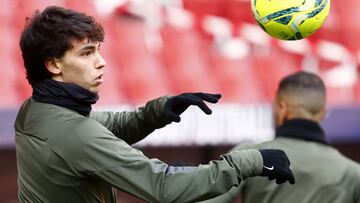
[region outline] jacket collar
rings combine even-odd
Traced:
[[[282,125],[276,129],[276,137],[287,137],[305,140],[309,141],[318,142],[324,144],[329,144],[326,140],[324,131],[318,123],[309,120],[301,119],[293,119],[287,121]]]

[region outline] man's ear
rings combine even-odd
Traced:
[[[280,116],[280,118],[282,123],[286,121],[287,120],[288,120],[289,115],[290,111],[289,113],[289,107],[288,103],[284,100],[280,100],[279,103],[279,111],[278,109]]]
[[[324,108],[323,107],[317,115],[316,115],[314,119],[319,122],[320,122],[326,117],[328,113],[325,107]]]
[[[58,59],[51,58],[53,59],[49,59],[45,61],[45,65],[49,72],[50,72],[55,75],[57,75],[61,73],[61,68],[58,61],[56,60]]]

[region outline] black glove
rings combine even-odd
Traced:
[[[287,156],[284,151],[280,150],[272,149],[262,149],[264,150],[259,150],[262,156],[264,165],[263,170],[260,176],[267,176],[269,180],[273,180],[276,179],[276,183],[279,184],[289,181],[290,185],[295,183],[295,178],[292,172],[289,167],[290,166],[290,162]]]
[[[169,98],[167,102],[165,103],[164,108],[162,112],[162,116],[171,121],[180,122],[181,119],[180,116],[190,105],[195,105],[199,107],[203,112],[207,114],[211,114],[212,112],[210,108],[206,105],[204,101],[206,101],[212,103],[217,103],[221,96],[220,94],[197,93],[184,93],[179,95]]]

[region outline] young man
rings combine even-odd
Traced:
[[[325,113],[326,97],[325,87],[323,81],[315,74],[304,72],[298,72],[284,78],[281,82],[278,89],[274,108],[276,128],[276,138],[272,141],[257,145],[244,146],[240,145],[235,147],[234,151],[252,148],[259,149],[268,148],[283,149],[292,161],[292,166],[297,182],[294,186],[282,185],[276,185],[258,178],[254,178],[248,179],[240,184],[240,187],[234,187],[227,193],[212,200],[204,201],[205,203],[231,202],[240,192],[244,203],[277,203],[282,202],[286,203],[290,202],[303,203],[360,203],[360,165],[342,155],[335,149],[328,144],[323,130],[319,124],[323,118]]]
[[[247,150],[223,155],[221,160],[197,167],[172,167],[156,159],[149,159],[130,145],[142,139],[154,130],[172,122],[179,122],[181,114],[191,105],[196,105],[208,114],[212,113],[203,101],[216,103],[221,95],[201,93],[186,93],[172,97],[162,97],[151,101],[134,112],[91,112],[91,105],[97,101],[99,88],[104,79],[103,70],[106,64],[98,51],[104,36],[103,28],[90,17],[72,10],[56,7],[48,7],[42,12],[37,11],[28,22],[21,36],[20,45],[29,82],[33,89],[33,96],[25,101],[19,111],[15,124],[19,195],[20,202],[117,202],[114,187],[136,196],[148,202],[178,202],[183,203],[204,200],[222,194],[241,181],[249,177],[261,175],[276,178],[279,183],[287,181],[294,183],[294,178],[289,168],[289,162],[286,155],[281,150]],[[276,170],[269,171],[263,168],[264,162],[277,166]]]

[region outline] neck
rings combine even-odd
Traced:
[[[52,104],[64,107],[75,111],[84,116],[88,116],[91,110],[91,105],[95,103],[98,99],[98,95],[91,92],[75,84],[57,81],[50,79],[46,79],[33,85],[33,94],[32,96],[35,101],[40,102]]]
[[[326,140],[324,131],[318,123],[310,120],[304,119],[292,119],[285,122],[280,126],[276,129],[276,137],[292,137],[290,138],[300,139],[308,141],[317,142],[324,144],[329,144]]]

